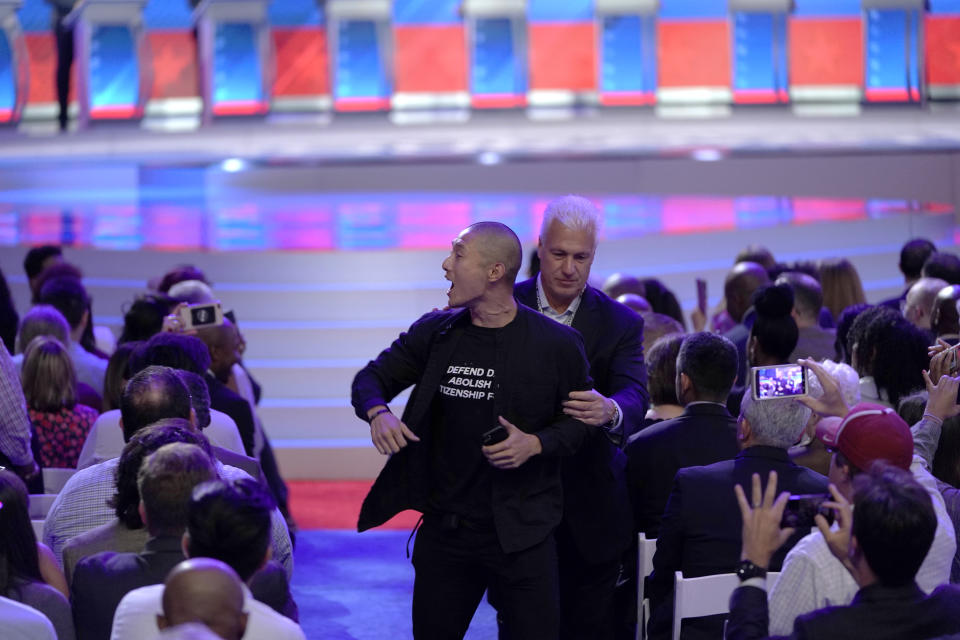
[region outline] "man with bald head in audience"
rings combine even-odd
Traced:
[[[738,359],[737,384],[743,385],[746,381],[747,359],[746,345],[750,335],[750,326],[745,322],[747,313],[752,305],[752,296],[757,289],[771,281],[764,266],[754,262],[738,262],[728,273],[725,280],[724,291],[727,312],[736,325],[722,335],[733,343],[737,350]]]
[[[960,316],[957,305],[960,300],[960,285],[949,285],[939,291],[934,303],[931,321],[931,328],[936,338],[941,339],[949,344],[953,345],[960,341]]]
[[[362,531],[381,524],[403,509],[416,509],[425,514],[414,545],[413,633],[415,638],[462,638],[487,587],[496,591],[504,628],[512,638],[555,640],[560,633],[556,549],[553,534],[562,517],[560,457],[574,453],[595,428],[565,414],[563,405],[572,392],[592,389],[582,337],[572,329],[516,302],[513,289],[522,259],[520,241],[509,227],[495,222],[479,222],[465,229],[452,241],[452,250],[442,265],[449,282],[448,309],[425,314],[354,378],[351,398],[358,417],[370,424],[371,437],[379,453],[391,455],[362,506],[358,527]],[[415,385],[401,419],[391,413],[387,403],[408,387]]]
[[[924,331],[931,332],[933,312],[938,293],[949,285],[946,281],[938,278],[923,277],[914,283],[909,289],[901,307],[901,312],[908,321]]]
[[[797,325],[799,333],[797,345],[788,358],[791,363],[800,358],[809,358],[820,361],[827,359],[834,360],[838,358],[835,347],[835,331],[822,328],[819,323],[819,317],[823,302],[822,286],[816,279],[802,272],[793,271],[781,274],[776,280],[776,284],[787,284],[794,293],[794,304],[792,315]]]
[[[190,622],[200,622],[225,640],[240,640],[246,631],[248,616],[243,610],[244,594],[241,581],[233,570],[221,561],[208,558],[197,558],[183,561],[171,570],[164,584],[162,600],[163,613],[157,615],[157,626],[160,630]]]

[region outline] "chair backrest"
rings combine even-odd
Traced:
[[[58,468],[44,468],[42,471],[43,477],[44,489],[45,493],[52,494],[59,493],[66,483],[77,471],[76,469]]]
[[[646,624],[649,617],[648,612],[648,603],[645,602],[644,579],[653,572],[653,559],[656,549],[657,539],[647,539],[644,532],[639,532],[638,537],[637,578],[637,621],[636,640],[644,640],[646,636]]]
[[[41,520],[45,519],[53,503],[57,496],[56,494],[31,494],[29,497],[29,514],[31,519],[37,519]]]
[[[676,571],[675,578],[673,636],[674,640],[680,640],[681,619],[728,613],[731,594],[739,585],[739,579],[735,573],[720,574],[693,578],[684,578],[681,571]],[[768,587],[776,582],[779,572],[772,572],[767,574]]]

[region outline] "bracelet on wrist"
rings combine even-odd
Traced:
[[[390,411],[389,407],[383,407],[377,411],[372,415],[368,416],[367,422],[371,424],[376,417],[385,413],[389,413]]]

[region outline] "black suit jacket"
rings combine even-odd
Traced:
[[[682,469],[677,472],[661,525],[654,560],[654,571],[648,581],[647,593],[651,599],[651,617],[649,628],[650,638],[669,638],[672,626],[674,572],[680,570],[686,578],[734,572],[740,558],[742,522],[733,487],[738,484],[749,491],[754,473],[759,474],[764,487],[770,470],[778,473],[778,491],[796,494],[827,493],[828,479],[820,474],[793,463],[784,449],[764,446],[753,446],[740,452],[736,458],[705,466]],[[683,623],[682,639],[715,638],[722,636],[722,616],[687,621]],[[786,553],[809,531],[797,531],[791,539],[779,549],[772,559],[770,570],[779,571]]]
[[[657,538],[662,516],[678,470],[685,467],[706,465],[734,458],[739,452],[736,436],[736,421],[723,406],[711,402],[688,405],[681,416],[652,425],[639,433],[626,447],[628,488],[633,506],[635,529],[646,533],[648,538]]]
[[[625,477],[626,457],[601,428],[593,428],[583,446],[562,464],[562,479],[564,495],[564,517],[562,526],[567,527],[582,557],[593,564],[617,558],[630,543],[633,532]],[[623,413],[621,443],[625,443],[627,437],[640,429],[649,402],[646,368],[643,357],[643,319],[631,310],[587,285],[571,326],[582,334],[595,390],[615,400]],[[523,304],[537,309],[536,278],[515,285],[515,297]]]
[[[140,587],[162,583],[171,569],[184,559],[180,536],[163,536],[149,539],[141,553],[102,552],[81,559],[75,567],[70,587],[77,640],[109,640],[114,613],[121,599],[129,592]]]
[[[255,427],[252,411],[248,402],[242,397],[233,391],[209,372],[204,375],[209,391],[211,408],[226,414],[233,419],[236,424],[243,443],[246,455],[253,456]]]
[[[520,304],[515,319],[496,333],[494,406],[490,421],[491,425],[499,414],[525,432],[535,434],[542,444],[542,454],[532,457],[516,470],[493,469],[491,506],[500,545],[507,554],[524,550],[545,540],[562,518],[562,494],[559,457],[575,453],[592,428],[562,413],[560,404],[572,390],[593,388],[580,334]],[[352,402],[357,416],[365,421],[368,409],[388,402],[407,387],[415,385],[404,410],[403,421],[421,440],[410,443],[395,455],[390,456],[363,503],[358,522],[360,532],[383,523],[403,509],[428,510],[430,483],[432,408],[443,375],[471,316],[467,309],[453,309],[425,314],[376,358],[355,375],[352,387]]]
[[[914,583],[905,587],[893,588],[876,585],[865,587],[858,592],[850,606],[825,608],[797,617],[790,639],[829,640],[928,640],[960,633],[960,588],[953,585],[941,585],[927,597]],[[726,639],[731,640],[751,640],[768,637],[768,607],[766,590],[753,587],[739,587],[731,595],[731,608]]]

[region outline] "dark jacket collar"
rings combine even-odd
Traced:
[[[856,594],[851,604],[855,604],[863,602],[883,603],[886,602],[905,603],[914,602],[922,600],[925,596],[915,582],[911,582],[910,584],[899,587],[887,587],[878,583],[864,587]]]
[[[742,450],[737,456],[737,459],[746,458],[764,458],[792,464],[789,456],[786,450],[776,447],[761,445],[755,445]]]
[[[683,416],[696,415],[711,415],[732,417],[726,407],[726,406],[715,403],[702,403],[687,405],[684,409]]]
[[[178,552],[182,553],[182,536],[170,536],[163,535],[159,536],[153,536],[149,537],[144,546],[144,553],[157,553]]]

